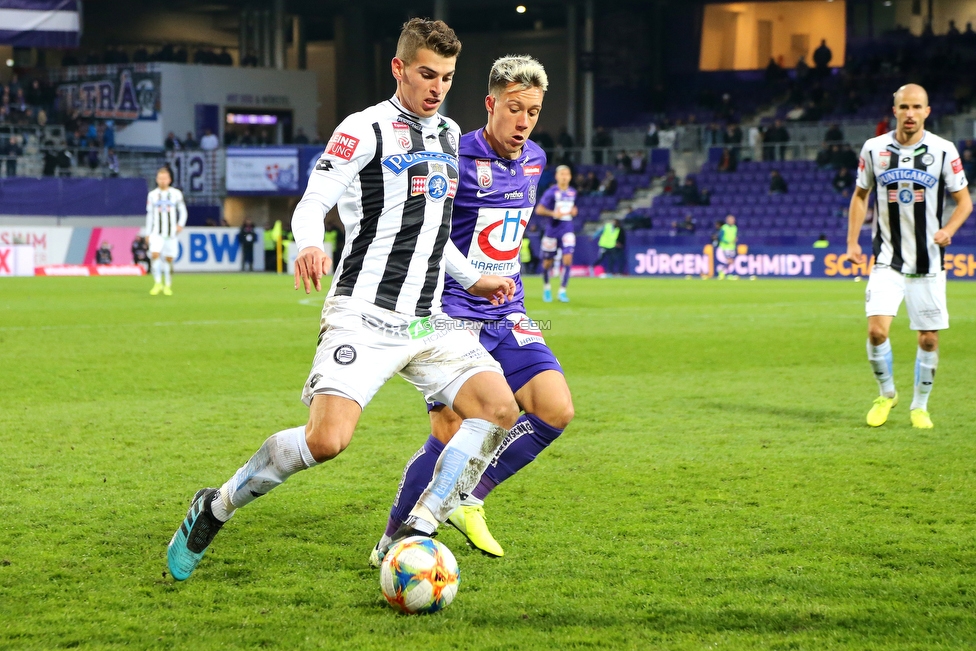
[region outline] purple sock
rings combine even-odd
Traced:
[[[563,430],[551,426],[532,414],[523,414],[503,442],[499,452],[486,469],[479,484],[472,492],[473,496],[482,500],[497,486],[534,460],[538,454],[559,437]]]
[[[543,267],[542,272],[542,276],[544,284],[550,284],[550,277],[551,269],[549,268]]]
[[[566,288],[568,284],[570,276],[571,269],[571,265],[565,265],[562,270],[561,285],[562,288]]]
[[[432,435],[431,435],[420,450],[407,462],[402,477],[390,514],[386,531],[386,535],[391,536],[407,517],[430,482],[438,459],[445,446]]]

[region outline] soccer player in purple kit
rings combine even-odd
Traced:
[[[448,519],[476,547],[496,557],[505,554],[486,526],[483,501],[496,486],[524,467],[559,436],[574,416],[572,397],[558,361],[546,344],[538,325],[525,315],[519,256],[523,235],[537,198],[537,186],[547,158],[540,147],[528,139],[538,119],[548,81],[542,64],[528,56],[504,56],[495,62],[490,73],[486,105],[488,117],[487,127],[462,135],[459,146],[460,174],[452,221],[451,239],[477,270],[512,278],[516,285],[515,299],[497,307],[482,299],[472,299],[453,278],[445,277],[444,310],[458,326],[471,330],[500,365],[523,413],[506,437],[471,494],[462,496],[461,504]],[[378,566],[391,544],[391,539],[431,479],[442,450],[460,426],[461,418],[445,404],[428,404],[432,433],[422,448],[407,462],[385,533],[370,555],[371,564]]]
[[[569,302],[566,289],[569,280],[576,240],[573,219],[579,213],[575,204],[577,193],[575,188],[570,187],[571,171],[567,165],[560,165],[555,172],[556,185],[548,188],[543,195],[536,209],[538,215],[551,218],[545,229],[541,244],[543,258],[542,271],[544,285],[543,298],[544,302],[552,302],[552,296],[550,282],[550,274],[558,248],[562,253],[562,265],[561,282],[558,297],[561,302]]]

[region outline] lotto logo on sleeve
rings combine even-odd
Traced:
[[[953,171],[953,173],[957,174],[963,171],[963,166],[959,157],[951,162],[951,166]]]
[[[347,161],[350,161],[359,143],[359,139],[337,131],[330,140],[327,148],[326,153],[337,157]]]

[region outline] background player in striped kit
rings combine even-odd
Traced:
[[[146,231],[149,241],[149,249],[151,256],[151,268],[154,278],[154,286],[150,291],[150,295],[157,295],[161,292],[167,295],[172,295],[171,282],[173,262],[178,253],[177,235],[185,226],[187,219],[187,210],[181,190],[171,187],[173,177],[170,168],[165,166],[158,170],[156,176],[157,188],[149,192],[147,199],[147,212]]]
[[[448,520],[478,548],[497,557],[505,553],[486,526],[483,503],[493,489],[531,462],[562,433],[574,417],[572,397],[559,363],[544,341],[542,330],[526,316],[518,253],[535,202],[540,175],[546,161],[544,150],[528,139],[537,121],[548,82],[543,66],[528,56],[507,56],[496,60],[489,76],[488,122],[485,128],[462,135],[460,147],[460,178],[450,238],[474,266],[513,278],[517,287],[514,300],[496,306],[468,294],[454,279],[445,279],[444,311],[475,333],[501,367],[520,407],[526,411],[511,430],[477,484]],[[422,448],[407,462],[384,535],[371,553],[370,563],[378,566],[409,510],[431,478],[437,460],[461,424],[461,418],[446,405],[428,403],[432,433]]]
[[[895,131],[868,140],[862,149],[856,188],[850,204],[847,258],[858,264],[867,263],[857,239],[866,215],[868,196],[873,188],[877,190],[877,217],[873,229],[873,252],[875,260],[866,289],[866,313],[868,320],[867,354],[881,392],[865,419],[873,427],[883,425],[898,399],[893,377],[893,357],[887,333],[903,299],[906,303],[911,328],[918,331],[914,394],[910,412],[911,425],[920,428],[933,428],[927,405],[937,368],[939,331],[949,328],[943,258],[944,249],[972,211],[972,203],[959,154],[952,143],[924,130],[924,123],[930,112],[927,93],[920,85],[908,84],[895,93],[893,110],[897,123]],[[957,204],[947,223],[943,223],[943,202],[947,190]]]
[[[318,289],[331,262],[323,250],[325,214],[336,204],[349,237],[323,309],[317,350],[301,398],[310,409],[307,424],[274,433],[222,487],[198,490],[185,518],[171,540],[167,556],[171,574],[180,581],[191,576],[217,532],[235,511],[271,491],[296,473],[336,457],[349,445],[362,411],[384,383],[398,373],[430,399],[450,404],[465,419],[439,460],[434,478],[417,501],[397,539],[412,535],[431,535],[456,507],[462,493],[472,489],[519,415],[517,405],[499,367],[472,333],[454,329],[439,307],[446,266],[468,291],[496,300],[514,295],[514,281],[498,276],[480,276],[449,241],[450,223],[457,180],[458,125],[436,113],[450,87],[461,43],[445,23],[415,18],[404,24],[391,67],[398,86],[394,97],[347,117],[337,128],[315,168],[291,222],[300,252],[295,264],[295,288]]]
[[[568,303],[567,286],[569,281],[576,238],[573,218],[579,213],[575,204],[577,193],[575,188],[570,187],[571,171],[567,165],[560,165],[555,172],[556,185],[548,188],[543,195],[536,209],[538,215],[551,218],[546,225],[542,241],[542,271],[544,287],[543,300],[550,303],[552,299],[550,283],[550,274],[558,249],[562,254],[561,266],[562,270],[560,287],[558,295],[560,301]]]

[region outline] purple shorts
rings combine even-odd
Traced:
[[[574,251],[576,242],[576,237],[574,231],[574,225],[572,221],[563,221],[553,220],[547,227],[541,241],[541,249],[543,259],[554,259],[557,253],[557,249],[561,250],[563,255],[572,255]]]
[[[505,320],[485,322],[480,332],[480,342],[501,366],[506,379],[513,393],[517,392],[535,376],[546,370],[553,370],[563,373],[561,366],[553,353],[546,344],[537,324],[525,321]],[[442,403],[428,403],[428,411]],[[508,315],[512,317],[522,317],[527,320],[523,315]]]

